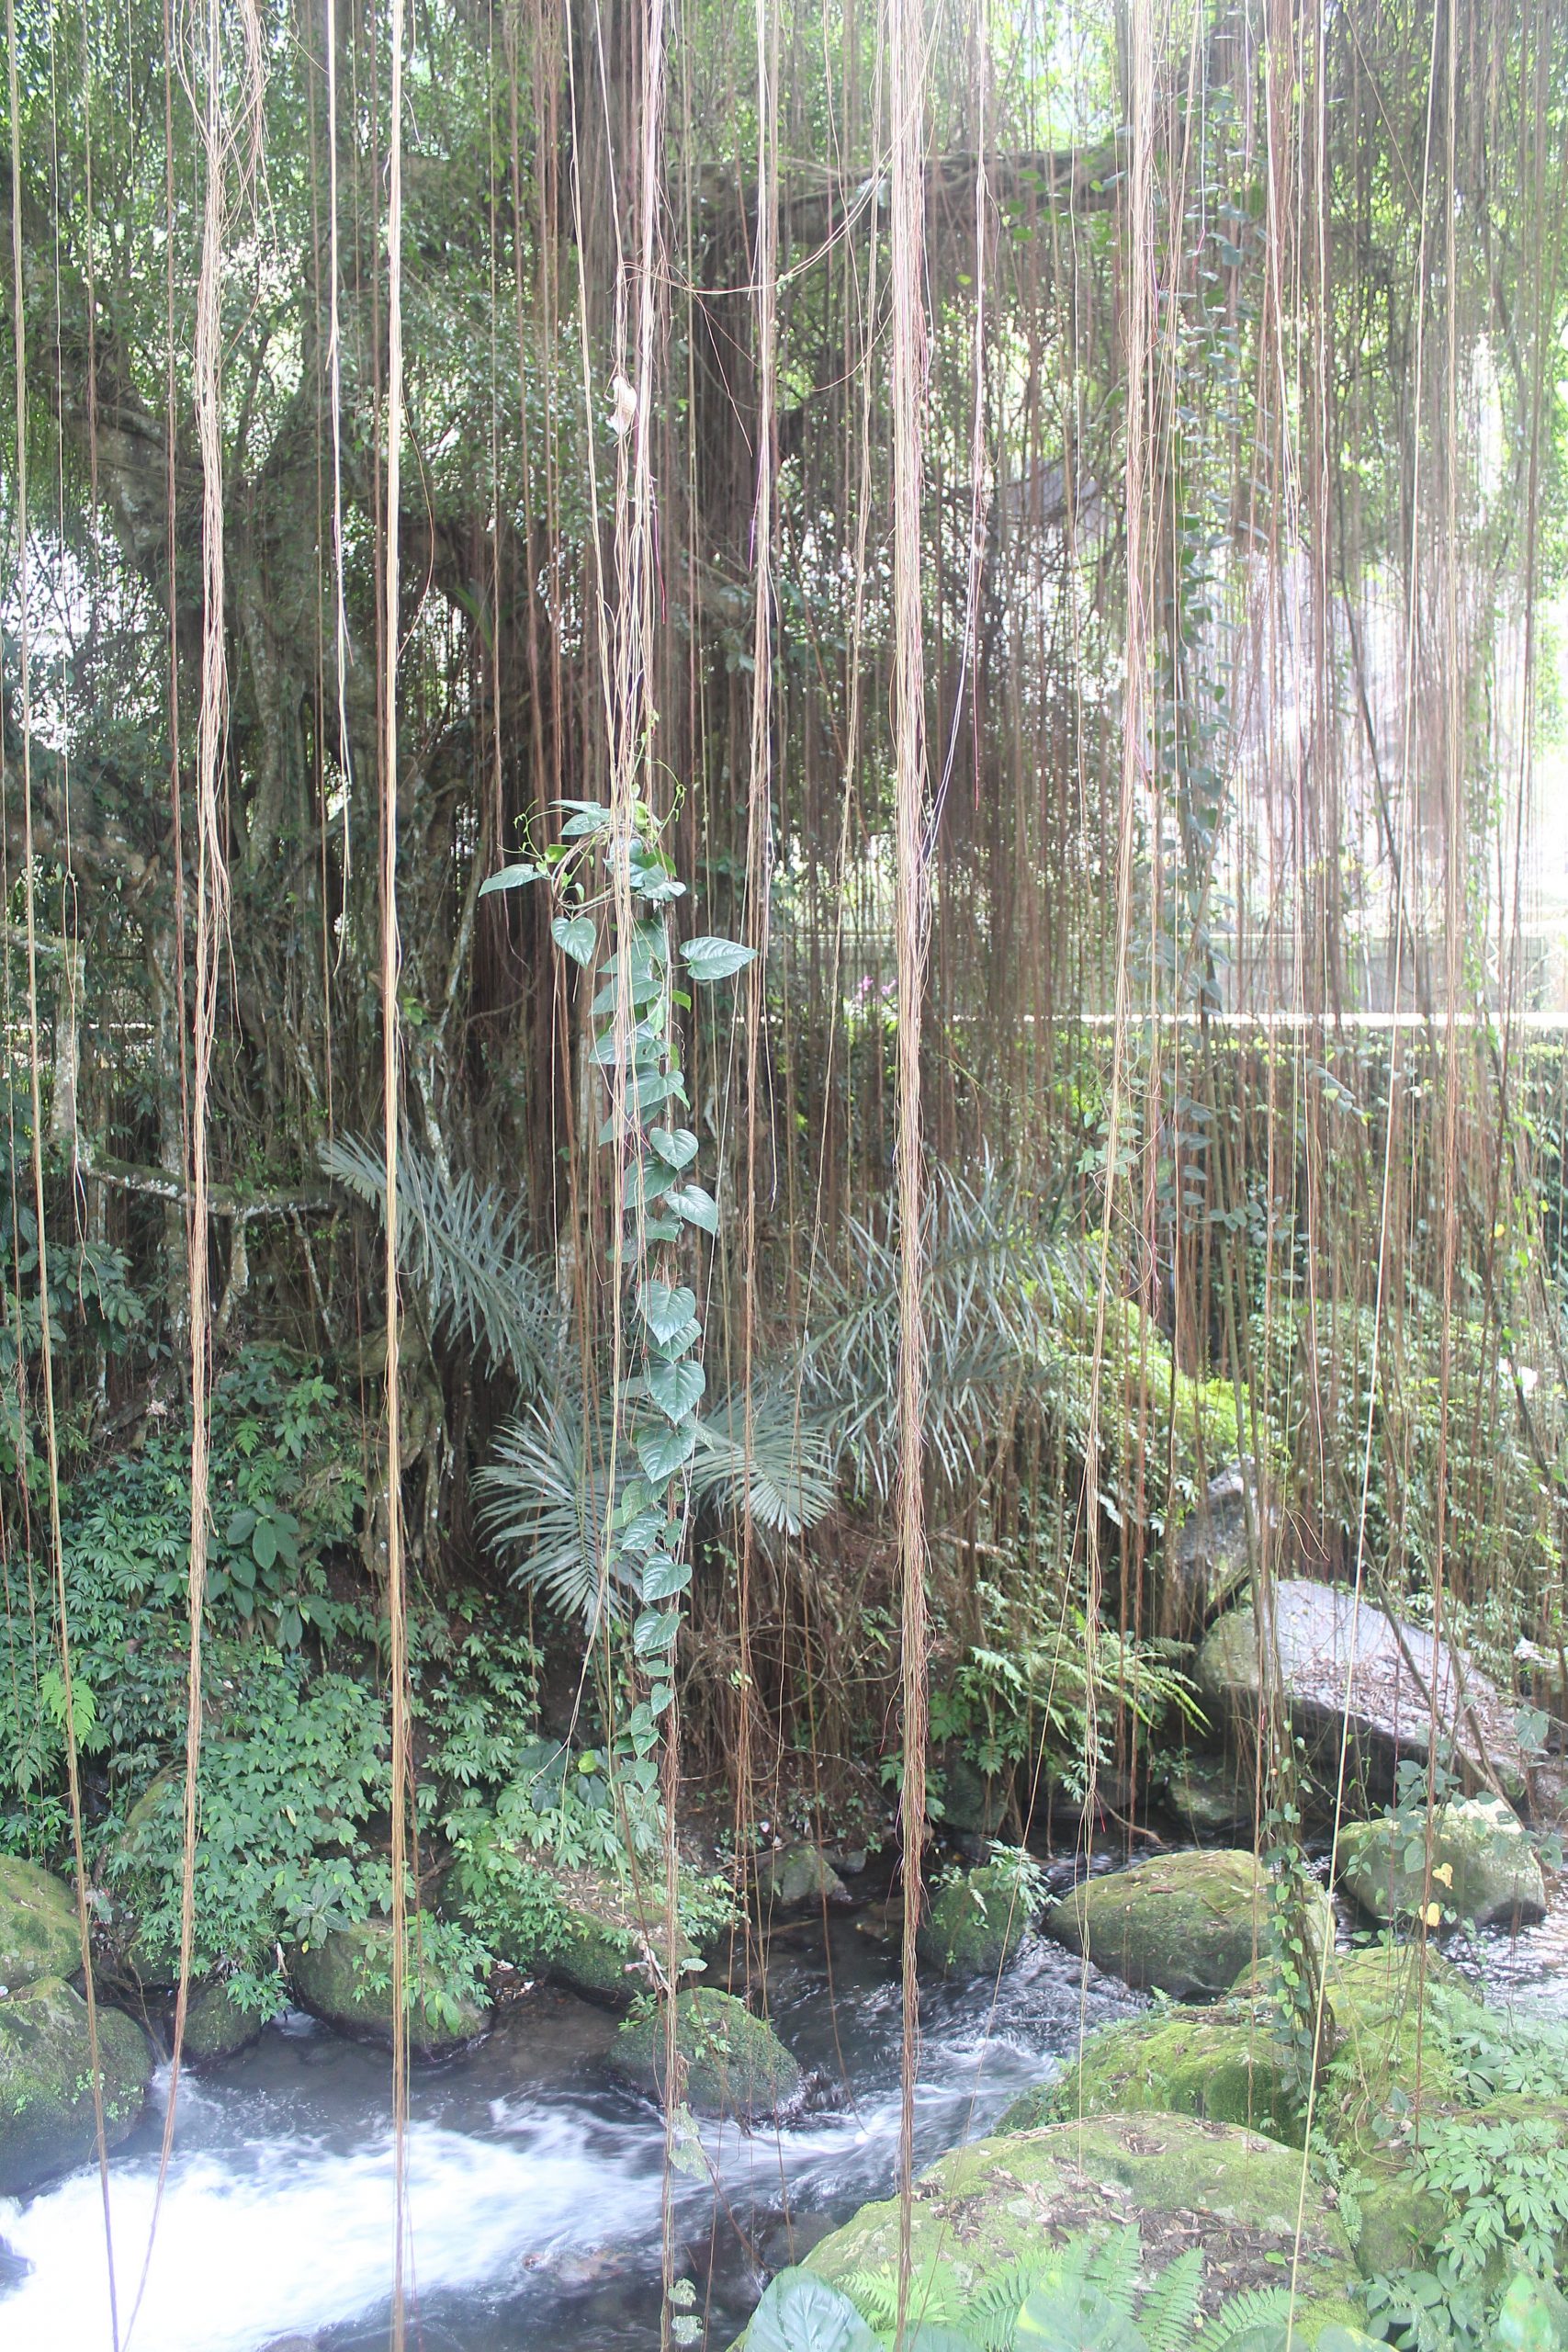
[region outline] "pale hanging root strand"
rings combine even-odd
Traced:
[[[1126,254],[1121,319],[1127,393],[1124,457],[1126,588],[1123,706],[1117,855],[1116,957],[1112,1058],[1108,1103],[1103,1205],[1095,1251],[1096,1296],[1082,1491],[1087,1571],[1085,1600],[1085,1798],[1083,1838],[1091,1846],[1098,1780],[1098,1630],[1105,1576],[1099,1510],[1100,1416],[1118,1172],[1128,1118],[1128,1035],[1132,1015],[1132,952],[1137,893],[1138,807],[1150,784],[1148,688],[1156,519],[1150,512],[1151,418],[1156,353],[1156,324],[1153,297],[1156,271],[1154,153],[1154,0],[1134,0],[1128,14],[1128,120],[1130,132],[1125,221]],[[1089,1960],[1086,1952],[1080,1986],[1080,2011],[1087,2001]]]
[[[190,1537],[187,1579],[188,1635],[179,1956],[168,2090],[152,2208],[136,2296],[126,2330],[129,2341],[145,2292],[175,2137],[194,1945],[194,1894],[202,1715],[203,1630],[209,1541],[211,1374],[208,1115],[214,1048],[221,944],[227,930],[229,898],[220,792],[228,717],[225,609],[221,301],[229,128],[224,111],[221,0],[208,0],[203,21],[201,143],[205,177],[202,243],[196,306],[194,402],[202,469],[202,640],[197,750],[197,901],[192,1080],[188,1124],[189,1186],[186,1235],[191,1398]],[[248,167],[259,162],[261,51],[245,8],[247,112],[253,127]]]
[[[381,879],[385,1216],[387,1487],[387,1598],[391,1742],[390,1837],[391,1906],[392,2107],[394,2199],[390,2352],[403,2352],[406,2330],[407,2148],[409,2036],[406,1996],[407,1813],[410,1787],[405,1577],[401,1521],[397,1179],[400,1125],[399,981],[400,967],[397,885],[398,789],[397,681],[399,654],[400,461],[403,415],[401,131],[404,30],[404,0],[390,0],[391,74],[387,230],[389,285],[383,645],[383,761],[380,783],[383,866]]]
[[[104,2223],[111,2346],[118,2352],[120,2345],[96,1988],[91,1952],[81,1791],[63,1555],[42,1148],[41,1057],[38,1000],[36,896],[31,770],[30,639],[26,390],[27,350],[23,257],[18,52],[15,0],[6,0],[7,86],[10,123],[12,301],[17,483],[16,492],[26,953],[28,977],[31,1158],[39,1306],[39,1340],[49,1494],[49,1530],[58,1614],[63,1727],[79,1939],[85,1984],[96,2139]],[[0,741],[0,783],[4,777],[4,745]]]
[[[905,1905],[902,1941],[903,2030],[900,2075],[898,2327],[903,2337],[909,2287],[915,2090],[919,2058],[919,1993],[917,1962],[926,1816],[925,1760],[929,1693],[922,1454],[926,1347],[921,1250],[922,1208],[920,1034],[928,928],[927,839],[921,558],[922,426],[927,356],[923,244],[926,34],[920,0],[888,0],[892,186],[890,280],[892,331],[897,999],[897,1006],[896,1185],[899,1239],[899,1320],[897,1528],[901,1586],[902,1780],[900,1822]]]

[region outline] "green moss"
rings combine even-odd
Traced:
[[[995,1975],[1014,1953],[1030,1924],[1029,1904],[1020,1891],[1016,1870],[988,1863],[948,1881],[933,1894],[928,1916],[918,1931],[918,1947],[921,1962],[953,1978]]]
[[[0,2001],[0,2193],[17,2194],[89,2160],[97,2146],[87,2004],[61,1978],[45,1978]],[[105,2133],[108,2146],[117,2145],[133,2130],[142,2111],[153,2064],[152,2048],[141,2029],[120,2012],[99,2006],[96,2019]]]
[[[65,1883],[28,1860],[0,1855],[0,1984],[14,1993],[44,1978],[71,1976],[81,1967],[80,1928],[74,1901]]]
[[[1266,1875],[1253,1854],[1229,1849],[1153,1858],[1113,1874],[1085,1881],[1048,1914],[1045,1931],[1100,1967],[1131,1984],[1182,1998],[1212,1998],[1226,1993],[1256,1957],[1269,1915]]]
[[[1010,2132],[1084,2116],[1149,2111],[1178,2114],[1247,2127],[1291,2145],[1303,2143],[1304,2120],[1292,2054],[1280,2035],[1278,2014],[1269,2004],[1233,2001],[1213,2009],[1167,2007],[1110,2024],[1083,2042],[1079,2060],[1051,2083],[1025,2093],[1004,2115],[998,2129]]]
[[[1151,2273],[1193,2245],[1202,2253],[1207,2303],[1248,2287],[1280,2284],[1295,2243],[1302,2184],[1302,2154],[1261,2135],[1185,2117],[1142,2114],[1063,2124],[1015,2136],[988,2138],[953,2152],[925,2173],[915,2186],[911,2223],[914,2269],[967,2299],[1013,2264],[1038,2259],[1042,2246],[1082,2232],[1106,2236],[1135,2219],[1142,2231]],[[1348,2240],[1329,2192],[1313,2189],[1303,2216],[1298,2327],[1305,2344],[1326,2324],[1354,2324],[1349,2298],[1357,2272]],[[898,2260],[899,2205],[893,2199],[867,2206],[810,2254],[807,2266],[843,2287],[859,2272],[878,2270]]]
[[[187,2006],[184,2047],[185,2055],[196,2065],[217,2064],[239,2052],[258,2038],[264,2019],[236,2004],[225,1981],[214,1981],[193,1990]]]
[[[677,2044],[685,2066],[685,2098],[694,2111],[710,2115],[733,2115],[749,2120],[781,2115],[797,2103],[803,2085],[802,2068],[766,2023],[753,2017],[739,1999],[709,1988],[700,1987],[677,1996]],[[649,2096],[662,2097],[665,2059],[665,2018],[661,2009],[650,2004],[646,2011],[620,2025],[614,2040],[614,2062],[618,2071]]]
[[[352,2037],[390,2042],[392,2036],[392,1930],[390,1919],[374,1919],[330,1932],[319,1944],[295,1950],[289,1960],[289,1975],[300,2005],[335,2030]],[[417,2055],[433,2058],[449,2053],[484,2030],[488,2013],[475,2001],[421,1984],[409,2007],[410,2046]]]
[[[457,1915],[496,1957],[529,1976],[547,1975],[592,1998],[625,2006],[646,1985],[669,1958],[661,1875],[568,1868],[540,1852],[493,1840],[478,1847],[451,1876],[448,1899]],[[698,1962],[694,1945],[682,1930],[678,1939],[677,1962],[689,1969]]]

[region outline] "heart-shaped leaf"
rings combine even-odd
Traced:
[[[660,1553],[650,1556],[644,1567],[641,1584],[642,1599],[647,1605],[670,1599],[688,1589],[692,1579],[692,1569],[689,1563],[678,1560],[667,1554]]]
[[[634,1648],[639,1657],[657,1656],[668,1651],[673,1645],[680,1630],[681,1619],[679,1611],[649,1609],[641,1612],[635,1622],[633,1629]]]
[[[700,1400],[705,1391],[705,1375],[702,1363],[689,1359],[673,1363],[656,1363],[650,1365],[646,1379],[646,1392],[672,1422],[683,1420]]]
[[[694,1317],[696,1301],[694,1293],[687,1286],[671,1286],[658,1281],[650,1281],[643,1285],[639,1297],[639,1306],[644,1322],[654,1340],[664,1346]]]
[[[719,1230],[719,1218],[716,1204],[703,1187],[691,1184],[668,1194],[668,1204],[683,1220],[716,1236]]]
[[[756,950],[730,940],[714,936],[702,936],[684,943],[681,951],[694,979],[705,983],[713,983],[732,976],[754,959]]]
[[[480,885],[479,895],[519,888],[545,878],[544,869],[529,863],[518,863],[505,867],[488,876]]]
[[[556,916],[551,924],[551,935],[563,953],[581,966],[591,966],[593,960],[597,935],[595,923],[591,916],[580,915],[573,917]]]
[[[655,1128],[649,1131],[648,1140],[655,1153],[671,1169],[678,1171],[685,1168],[696,1155],[699,1148],[698,1138],[690,1129],[677,1129]]]
[[[660,1486],[673,1478],[691,1457],[696,1443],[695,1424],[677,1424],[645,1432],[637,1442],[637,1455],[646,1476],[653,1486]]]

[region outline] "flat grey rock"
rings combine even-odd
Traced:
[[[1324,1758],[1333,1758],[1342,1722],[1348,1725],[1348,1770],[1380,1800],[1392,1793],[1397,1762],[1403,1758],[1426,1760],[1435,1717],[1439,1746],[1471,1786],[1485,1786],[1489,1767],[1509,1796],[1528,1792],[1528,1777],[1510,1701],[1462,1655],[1413,1624],[1394,1622],[1371,1600],[1312,1582],[1291,1579],[1273,1588],[1273,1645],[1282,1698],[1295,1725]],[[1248,1606],[1230,1611],[1214,1625],[1198,1651],[1197,1680],[1205,1698],[1242,1730],[1258,1722],[1261,1647],[1255,1609]]]

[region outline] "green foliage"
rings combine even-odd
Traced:
[[[1417,1289],[1397,1320],[1364,1309],[1321,1311],[1314,1324],[1304,1307],[1281,1306],[1268,1324],[1254,1322],[1252,1361],[1269,1368],[1268,1412],[1293,1458],[1304,1511],[1321,1523],[1330,1555],[1341,1567],[1354,1562],[1359,1544],[1419,1621],[1433,1590],[1496,1594],[1505,1603],[1496,1663],[1506,1667],[1517,1631],[1511,1597],[1551,1587],[1555,1567],[1553,1482],[1525,1435],[1495,1331],[1456,1313],[1446,1326],[1440,1300]],[[1531,1397],[1531,1420],[1548,1463],[1562,1460],[1565,1429],[1562,1398],[1544,1381]],[[1472,1643],[1482,1627],[1464,1627]]]
[[[631,1627],[632,1654],[649,1686],[618,1736],[639,1766],[658,1746],[658,1720],[673,1698],[673,1652],[680,1626],[694,1463],[704,1436],[697,1408],[706,1389],[695,1291],[679,1279],[682,1251],[720,1229],[716,1203],[692,1176],[699,1139],[680,1119],[688,1105],[674,1014],[693,1002],[683,981],[709,985],[733,977],[756,951],[710,935],[677,944],[670,909],[685,894],[651,808],[637,798],[621,820],[597,801],[565,801],[561,841],[486,881],[487,891],[547,881],[557,910],[550,929],[559,949],[597,985],[590,1004],[595,1029],[590,1058],[604,1077],[608,1110],[599,1144],[614,1156],[621,1216],[615,1255],[621,1276],[613,1363],[581,1415],[551,1410],[506,1436],[502,1460],[483,1474],[491,1538],[521,1550],[516,1578],[582,1617],[589,1629],[641,1603]],[[717,1477],[731,1487],[738,1473],[733,1429],[708,1440]],[[787,1524],[791,1487],[787,1473],[773,1490]],[[601,916],[612,917],[613,950],[601,957]]]
[[[419,1761],[422,1812],[431,1815],[470,1798],[494,1792],[519,1776],[536,1746],[540,1654],[532,1640],[473,1594],[457,1595],[450,1616],[415,1613],[410,1623],[411,1713],[421,1732]]]
[[[1071,1302],[1081,1302],[1087,1288],[1081,1246],[1059,1223],[1059,1211],[987,1161],[974,1182],[948,1170],[934,1170],[927,1191],[921,1238],[922,1293],[930,1351],[923,1438],[936,1475],[948,1487],[983,1474],[1006,1432],[1032,1400],[1043,1364],[1055,1359],[1060,1328]],[[811,1329],[802,1350],[800,1385],[805,1400],[823,1417],[835,1453],[843,1457],[858,1487],[885,1500],[892,1491],[895,1471],[899,1338],[899,1246],[890,1206],[878,1218],[849,1221],[842,1262],[821,1268]]]
[[[964,1650],[958,1663],[931,1693],[931,1731],[935,1743],[957,1742],[965,1757],[987,1776],[1006,1775],[1043,1757],[1049,1771],[1080,1802],[1086,1793],[1090,1766],[1108,1768],[1119,1728],[1131,1721],[1148,1732],[1171,1712],[1190,1725],[1201,1726],[1204,1717],[1187,1678],[1174,1663],[1175,1645],[1157,1640],[1141,1640],[1102,1623],[1092,1636],[1081,1608],[1055,1612],[1042,1578],[1021,1562],[1018,1577],[1007,1589],[987,1581],[977,1589],[988,1639]]]
[[[276,1350],[254,1349],[217,1381],[213,1403],[208,1630],[212,1640],[252,1635],[288,1652],[363,1630],[363,1612],[331,1597],[327,1563],[350,1543],[364,1493],[359,1428],[321,1373]],[[110,1789],[142,1786],[184,1742],[190,1513],[188,1437],[176,1428],[154,1427],[138,1450],[114,1457],[74,1481],[63,1495],[62,1538],[71,1620],[76,1724],[90,1753],[107,1752]],[[58,1830],[64,1778],[64,1726],[54,1591],[39,1579],[31,1611],[12,1609],[4,1623],[5,1671],[20,1702],[7,1764],[11,1806],[0,1830],[7,1845],[47,1851]]]
[[[573,1753],[564,1743],[535,1739],[520,1752],[515,1775],[491,1805],[458,1804],[445,1823],[466,1913],[482,1937],[498,1943],[508,1936],[553,1956],[566,1951],[575,1930],[562,1890],[562,1873],[591,1872],[600,1887],[622,1893],[634,1911],[637,1886],[662,1880],[666,1822],[652,1761],[590,1748]],[[679,1926],[693,1945],[707,1939],[729,1924],[733,1909],[732,1891],[721,1876],[705,1881],[683,1870],[679,1875]]]
[[[469,1172],[448,1178],[434,1159],[405,1134],[399,1142],[397,1181],[399,1266],[421,1295],[432,1333],[478,1346],[495,1367],[509,1371],[525,1394],[539,1388],[558,1370],[562,1349],[562,1315],[548,1272],[525,1251],[521,1237],[522,1211],[477,1183]],[[337,1138],[321,1146],[319,1156],[323,1170],[384,1219],[387,1195],[385,1158],[378,1148],[355,1138]]]
[[[310,1679],[302,1657],[254,1645],[230,1646],[214,1659],[222,1713],[203,1739],[198,1770],[198,1832],[195,1876],[195,1973],[224,1972],[237,2005],[270,2015],[277,2004],[276,1953],[280,1943],[311,1943],[390,1901],[389,1869],[367,1839],[367,1825],[389,1802],[386,1714],[372,1688],[346,1675],[328,1673]],[[129,1905],[135,1945],[148,1966],[171,1975],[179,1951],[184,1794],[182,1776],[172,1771],[152,1789],[133,1827],[114,1836],[105,1856],[104,1873],[111,1894]]]
[[[1063,1469],[1081,1477],[1093,1455],[1099,1508],[1114,1525],[1138,1526],[1155,1536],[1198,1501],[1213,1474],[1224,1464],[1256,1453],[1269,1433],[1242,1427],[1235,1387],[1228,1382],[1194,1376],[1177,1367],[1169,1342],[1154,1319],[1131,1299],[1107,1301],[1097,1377],[1095,1316],[1089,1308],[1078,1317],[1077,1337],[1050,1363],[1047,1394],[1052,1401]]]
[[[1225,2299],[1204,2323],[1200,2316],[1204,2262],[1199,2249],[1190,2249],[1149,2278],[1139,2228],[1131,2223],[1100,2239],[1086,2232],[993,2276],[965,2296],[949,2267],[935,2256],[908,2284],[904,2343],[931,2352],[1284,2352],[1292,2296],[1286,2287],[1247,2290]],[[897,2274],[890,2268],[851,2274],[836,2305],[822,2295],[823,2282],[806,2270],[780,2273],[775,2298],[761,2342],[783,2352],[809,2352],[817,2344],[874,2346],[892,2343],[897,2333],[900,2303]],[[850,2313],[867,2330],[863,2338],[852,2331]],[[754,2318],[748,2346],[759,2343]],[[811,2290],[785,2284],[809,2280]]]

